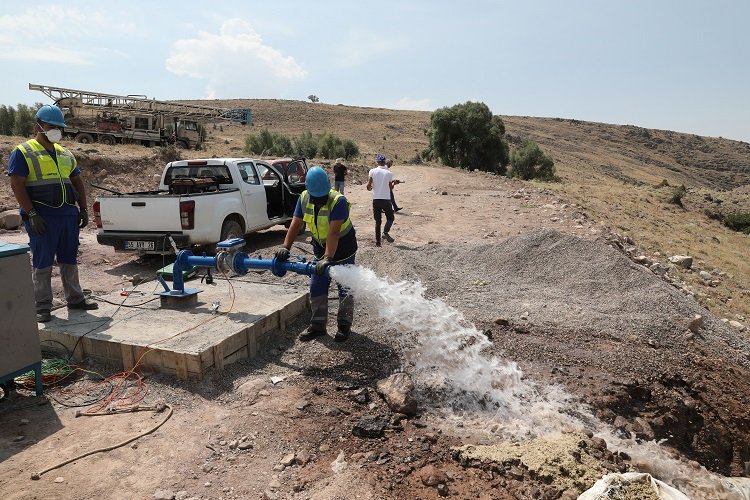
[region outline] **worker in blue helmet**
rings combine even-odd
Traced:
[[[9,158],[8,173],[11,179],[11,188],[20,207],[20,212],[29,237],[32,256],[32,277],[34,286],[37,322],[50,322],[53,296],[51,282],[53,263],[57,260],[68,310],[90,310],[98,308],[98,303],[86,300],[79,281],[77,261],[79,230],[88,224],[87,200],[81,173],[74,156],[59,144],[65,124],[63,111],[55,105],[42,105],[36,113],[35,137],[15,147]]]
[[[307,173],[305,182],[307,190],[302,193],[297,203],[292,221],[288,230],[282,247],[275,252],[275,257],[283,261],[289,258],[290,250],[297,236],[305,223],[312,237],[312,244],[315,257],[315,273],[311,276],[310,289],[311,320],[309,326],[298,338],[303,341],[308,341],[320,336],[327,335],[328,293],[331,279],[325,272],[326,267],[341,265],[354,264],[357,247],[355,228],[350,219],[350,204],[344,195],[332,189],[328,175],[321,166],[313,166]],[[343,342],[349,338],[353,321],[354,307],[354,299],[349,290],[338,284],[339,298],[339,306],[337,316],[337,332],[333,340]]]

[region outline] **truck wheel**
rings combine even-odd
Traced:
[[[221,232],[221,242],[228,239],[239,238],[244,238],[244,233],[242,228],[238,222],[234,220],[229,219],[224,221]]]
[[[110,135],[105,135],[100,137],[100,141],[102,144],[109,145],[113,145],[117,142],[116,141],[114,137]]]
[[[177,140],[175,146],[179,149],[189,149],[189,142],[181,140]]]
[[[91,134],[85,133],[80,133],[75,136],[76,141],[83,144],[89,144],[94,142],[93,137]]]

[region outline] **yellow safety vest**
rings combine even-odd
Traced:
[[[26,187],[32,202],[55,208],[61,207],[65,204],[75,205],[78,195],[70,179],[70,175],[76,166],[76,161],[73,155],[64,148],[58,144],[54,144],[57,161],[51,155],[36,139],[32,139],[15,147],[24,155],[29,170],[29,174],[26,180]]]
[[[344,196],[332,189],[330,189],[327,203],[319,209],[317,219],[315,216],[315,207],[307,190],[303,192],[300,200],[303,213],[303,219],[311,233],[312,237],[317,241],[320,246],[325,247],[329,229],[329,217],[332,209],[336,204],[339,198]],[[349,217],[341,225],[339,237],[343,237],[351,231],[353,226]],[[347,205],[350,210],[351,203],[347,201]]]

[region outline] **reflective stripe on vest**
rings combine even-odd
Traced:
[[[70,173],[75,169],[76,161],[72,154],[60,145],[54,144],[57,162],[48,151],[36,140],[32,139],[16,147],[22,153],[26,161],[29,171],[26,181],[26,188],[32,201],[49,207],[58,208],[64,204],[75,205],[77,194],[70,179]]]
[[[343,195],[332,189],[330,189],[327,203],[319,208],[317,222],[315,215],[315,206],[311,201],[309,193],[305,190],[301,195],[300,202],[303,213],[303,220],[307,225],[313,238],[323,247],[325,247],[329,229],[329,217],[332,209]],[[351,231],[353,226],[348,216],[341,225],[339,236],[340,238],[346,235]],[[352,204],[347,201],[347,208],[350,210]]]

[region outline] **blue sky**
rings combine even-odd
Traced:
[[[116,94],[140,94],[159,99],[240,98],[304,99],[314,93],[325,103],[405,109],[430,110],[471,100],[485,102],[496,114],[557,117],[642,126],[750,141],[750,0],[666,0],[412,1],[280,1],[74,1],[51,3],[4,0],[0,6],[0,104],[48,102],[47,96],[27,89],[33,83]]]

